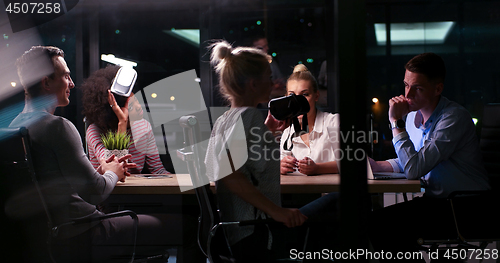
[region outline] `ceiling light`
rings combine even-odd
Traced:
[[[138,63],[119,58],[117,58],[112,54],[107,54],[109,55],[102,54],[101,56],[101,60],[114,64],[122,66],[127,66],[134,67],[138,65],[136,64]]]
[[[455,24],[453,21],[446,21],[442,22],[431,22],[409,23],[390,23],[390,31],[391,45],[409,45],[432,44],[443,44]],[[381,23],[374,24],[377,43],[380,46],[386,45],[386,24]]]
[[[198,29],[177,29],[173,28],[170,30],[163,30],[163,32],[169,35],[173,36],[186,42],[194,46],[199,47],[200,41],[200,30]]]

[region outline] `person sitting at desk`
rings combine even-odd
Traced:
[[[129,169],[134,168],[135,164],[126,162],[130,155],[117,159],[113,155],[109,160],[99,159],[100,165],[96,170],[85,155],[80,137],[75,126],[65,118],[53,115],[56,107],[66,107],[69,103],[70,90],[75,87],[64,57],[64,52],[57,47],[43,46],[34,46],[20,57],[17,61],[18,74],[26,93],[25,108],[11,123],[9,127],[24,127],[28,129],[32,146],[31,151],[34,167],[47,204],[47,208],[55,226],[76,219],[89,218],[105,214],[97,210],[96,205],[106,199],[119,181],[124,181]],[[59,231],[58,237],[52,242],[52,249],[59,252],[55,255],[59,262],[92,262],[96,261],[107,262],[112,256],[130,256],[132,243],[133,221],[130,217],[116,217],[85,224],[62,227]],[[206,262],[196,244],[195,231],[182,232],[182,227],[171,222],[182,224],[183,218],[177,215],[163,214],[161,215],[139,215],[137,242],[137,250],[147,249],[151,246],[166,248],[171,245],[179,244],[179,240],[184,237],[184,253],[178,253],[178,262]],[[61,258],[64,254],[69,257]]]
[[[105,157],[105,148],[100,136],[110,130],[131,134],[131,144],[129,148],[129,152],[132,156],[131,161],[136,163],[137,167],[129,171],[134,174],[140,174],[144,168],[148,171],[145,173],[158,174],[167,174],[171,173],[164,168],[159,155],[151,125],[147,120],[143,119],[143,110],[136,97],[132,95],[128,98],[113,94],[110,90],[114,78],[120,67],[118,66],[107,66],[106,68],[100,69],[93,73],[82,85],[83,96],[82,100],[84,109],[83,114],[86,118],[86,122],[90,123],[86,133],[86,137],[88,148],[89,159],[95,168],[99,165],[98,159]]]
[[[215,181],[217,188],[217,200],[219,204],[222,220],[231,221],[252,220],[271,217],[277,221],[283,223],[288,227],[294,227],[302,225],[307,218],[297,209],[281,208],[279,167],[278,160],[271,159],[267,160],[260,155],[264,151],[277,148],[277,143],[269,129],[265,126],[262,114],[256,107],[258,103],[268,100],[272,88],[270,67],[268,61],[268,55],[258,49],[243,47],[233,49],[231,45],[224,41],[213,43],[212,48],[211,62],[219,76],[221,93],[231,103],[231,108],[215,121],[209,142],[205,159],[207,175],[211,181]],[[230,244],[234,255],[239,262],[268,262],[270,255],[268,243],[271,243],[268,227],[262,225],[256,226],[234,227],[230,226],[226,228]],[[228,159],[234,164],[232,168],[225,163]]]
[[[307,115],[307,122],[308,132],[296,137],[291,136],[294,130],[293,124],[285,129],[281,137],[280,149],[281,153],[281,166],[280,170],[281,174],[285,174],[293,172],[297,167],[299,172],[307,175],[339,173],[337,158],[334,153],[339,150],[339,115],[320,111],[315,107],[319,97],[318,85],[315,79],[304,64],[298,64],[288,79],[286,87],[287,94],[303,95],[309,103],[310,109]],[[302,114],[297,118],[302,126]]]
[[[370,238],[376,250],[399,252],[415,251],[417,237],[432,237],[437,233],[449,232],[452,238],[456,234],[451,221],[451,212],[446,198],[451,192],[467,190],[486,190],[490,188],[487,175],[482,163],[481,154],[472,118],[465,108],[441,95],[443,90],[446,71],[443,59],[435,53],[423,53],[412,58],[405,66],[406,71],[404,76],[405,94],[389,99],[389,119],[393,135],[393,143],[398,158],[385,161],[369,160],[373,171],[404,172],[408,179],[420,179],[426,192],[423,197],[375,211],[372,214]],[[463,208],[475,205],[463,201]]]
[[[261,102],[267,100],[272,88],[270,67],[268,61],[268,55],[258,49],[247,47],[234,48],[224,40],[212,44],[211,62],[219,78],[220,93],[231,103],[231,108],[218,118],[213,127],[205,158],[206,173],[210,181],[216,182],[217,196],[222,221],[236,221],[272,218],[290,228],[302,225],[309,216],[319,214],[328,208],[331,203],[332,195],[327,195],[312,202],[299,209],[281,207],[280,172],[279,159],[272,154],[279,146],[272,133],[283,128],[274,118],[268,118],[265,122],[261,112],[255,107]],[[270,246],[275,239],[266,225],[256,226],[227,226],[226,231],[233,254],[238,262],[268,262],[271,257]]]

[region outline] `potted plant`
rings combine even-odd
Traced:
[[[130,145],[131,136],[125,133],[109,131],[105,134],[101,134],[101,140],[105,147],[105,159],[109,158],[111,155],[115,155],[118,158],[122,157],[128,154],[128,150]]]

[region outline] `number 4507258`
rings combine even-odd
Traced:
[[[497,249],[448,249],[443,256],[448,259],[477,259],[479,260],[484,259],[488,260],[489,259],[498,259],[499,255]]]
[[[18,13],[27,14],[39,14],[48,13],[46,14],[55,13],[60,13],[61,11],[61,4],[59,3],[9,3],[6,8],[6,12],[11,13],[20,14]]]

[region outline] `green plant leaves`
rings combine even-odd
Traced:
[[[113,149],[119,150],[128,149],[130,145],[131,136],[126,133],[124,133],[108,131],[106,134],[101,134],[101,140],[103,143],[106,149],[111,150],[115,150]]]

